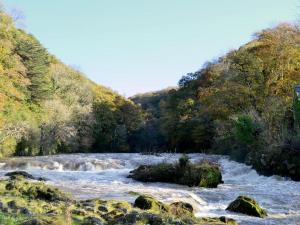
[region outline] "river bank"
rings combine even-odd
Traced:
[[[41,176],[48,179],[47,183],[55,186],[71,194],[74,199],[79,200],[83,200],[95,198],[100,198],[104,200],[108,200],[112,199],[126,201],[133,203],[136,197],[132,195],[132,192],[147,194],[154,196],[158,200],[167,204],[177,201],[182,201],[190,203],[194,208],[196,216],[201,217],[205,216],[214,217],[224,216],[236,219],[241,224],[257,225],[268,224],[297,224],[300,219],[300,183],[277,176],[266,177],[258,175],[250,166],[232,161],[227,157],[215,155],[195,154],[190,154],[191,161],[196,162],[205,159],[219,163],[221,167],[224,184],[219,184],[217,189],[211,189],[192,187],[192,188],[180,185],[161,183],[143,183],[127,178],[129,171],[143,164],[154,164],[162,162],[176,162],[181,155],[179,154],[162,154],[159,156],[135,154],[115,154],[80,154],[11,158],[1,162],[0,176],[3,176],[6,172],[14,170],[25,170],[36,176]],[[268,217],[264,219],[256,218],[226,211],[226,207],[239,195],[246,195],[252,197],[258,201],[262,207],[266,209],[268,213]]]

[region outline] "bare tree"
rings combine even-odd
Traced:
[[[7,124],[2,128],[0,128],[0,144],[4,142],[7,139],[12,137],[17,139],[18,140],[22,138],[27,132],[29,128],[29,126],[27,123],[23,122],[19,122],[16,124]]]

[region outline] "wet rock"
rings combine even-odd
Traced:
[[[27,193],[27,195],[33,198],[48,201],[58,201],[62,200],[62,201],[66,200],[66,198],[63,193],[61,193],[58,189],[50,187],[36,185],[29,188],[26,193]]]
[[[160,182],[173,183],[191,186],[198,186],[203,187],[214,188],[218,186],[218,184],[223,183],[222,178],[221,171],[218,165],[214,164],[210,162],[204,162],[197,164],[191,164],[187,162],[183,163],[182,160],[180,162],[174,165],[172,164],[162,163],[155,165],[144,165],[140,166],[136,169],[130,172],[129,178],[144,182]]]
[[[82,225],[103,225],[103,223],[101,219],[94,217],[89,217],[85,218],[85,219]]]
[[[32,215],[32,214],[28,208],[24,207],[20,207],[19,209],[18,207],[18,213],[20,213],[26,215]]]
[[[137,168],[136,169],[131,171],[129,176],[127,177],[138,181],[147,182],[160,182],[175,183],[176,172],[176,168],[172,164],[160,163],[162,164],[152,165],[142,165]]]
[[[265,210],[261,208],[257,202],[253,199],[249,197],[245,196],[239,196],[238,198],[231,203],[230,204],[227,208],[226,210],[232,211],[234,212],[246,214],[252,216],[263,218],[267,216],[267,214]]]
[[[98,207],[98,211],[103,212],[108,212],[108,210],[106,206],[101,205]]]
[[[22,223],[20,224],[22,225],[43,225],[45,224],[41,221],[37,219],[31,219],[26,221]]]
[[[95,211],[94,207],[93,207],[87,206],[89,207],[85,207],[84,209],[89,212],[94,212]]]
[[[12,209],[13,209],[17,208],[17,204],[16,201],[12,200],[12,201],[7,202],[7,206]]]
[[[113,210],[107,213],[102,216],[105,220],[110,221],[112,221],[124,216],[125,214],[122,210],[118,209],[114,209],[116,210]]]
[[[219,220],[227,224],[229,224],[235,222],[233,219],[225,217],[226,216],[221,216],[223,217],[219,217]]]
[[[7,173],[4,175],[10,177],[10,179],[18,179],[20,177],[27,179],[37,180],[41,181],[45,181],[48,179],[41,177],[35,177],[27,172],[25,171],[15,171]]]
[[[158,211],[158,212],[162,211],[166,212],[168,211],[168,207],[164,204],[158,201],[151,196],[147,195],[141,195],[136,199],[134,203],[134,207],[141,208],[139,209],[147,210]]]
[[[227,218],[223,216],[218,218],[210,217],[206,217],[198,219],[197,223],[195,224],[204,225],[238,225],[238,223],[234,220],[230,218]]]
[[[23,196],[36,200],[36,199],[48,201],[67,201],[70,199],[67,195],[60,191],[56,188],[49,186],[41,182],[27,182],[23,180],[12,180],[6,184],[5,188],[9,191],[13,191],[18,192]]]
[[[56,210],[52,209],[54,210],[50,210],[45,213],[49,216],[56,216],[58,214]]]
[[[114,224],[124,224],[128,225],[143,224],[159,225],[164,224],[161,215],[159,215],[151,213],[147,213],[143,212],[144,213],[135,212],[135,211],[118,218],[111,222]]]
[[[183,216],[192,215],[193,211],[193,208],[191,204],[183,202],[177,202],[170,204],[170,207],[169,212],[174,215],[179,217]]]
[[[77,215],[81,216],[85,216],[86,214],[87,213],[83,210],[79,209],[74,209],[74,211],[73,209],[71,213]]]
[[[85,200],[87,201],[82,201],[81,204],[83,207],[95,207],[95,203],[89,200]]]
[[[13,178],[17,176],[22,176],[23,178],[30,179],[35,179],[35,178],[34,176],[30,174],[25,171],[14,171],[12,172],[6,173],[5,176],[10,176],[8,177]]]

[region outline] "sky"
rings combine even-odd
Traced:
[[[125,0],[6,0],[2,0],[8,11],[14,10],[24,13],[24,19],[18,24],[36,36],[49,51],[65,63],[74,67],[85,73],[87,77],[96,82],[110,87],[121,94],[128,97],[138,93],[158,90],[168,87],[177,85],[178,80],[185,74],[199,70],[205,62],[216,59],[230,50],[235,49],[252,39],[254,33],[262,29],[274,26],[280,22],[294,21],[300,17],[300,0]]]

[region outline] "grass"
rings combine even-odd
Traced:
[[[20,225],[22,221],[23,223],[25,219],[25,218],[21,216],[19,216],[7,214],[0,212],[0,225]]]

